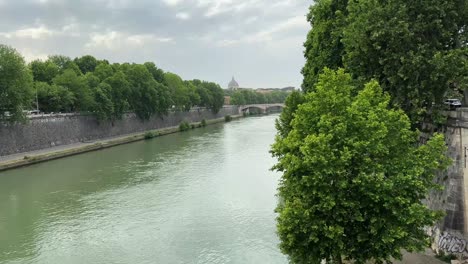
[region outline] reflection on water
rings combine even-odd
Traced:
[[[274,163],[268,152],[275,134],[274,123],[275,115],[245,119],[229,123],[162,137],[40,164],[20,169],[0,173],[0,263],[287,263],[286,259],[278,250],[278,240],[275,233],[275,197],[278,175],[268,170]]]

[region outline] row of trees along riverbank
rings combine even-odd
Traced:
[[[235,105],[258,104],[282,103],[284,103],[286,98],[289,94],[289,92],[283,91],[277,90],[279,91],[273,91],[266,93],[261,93],[253,90],[247,89],[241,89],[237,90],[225,90],[225,94],[231,98],[231,104]]]
[[[41,112],[86,112],[94,114],[100,120],[120,119],[125,112],[132,111],[136,113],[139,118],[145,120],[154,115],[164,115],[170,110],[185,111],[194,106],[206,107],[217,113],[224,104],[224,91],[217,83],[198,80],[183,81],[177,74],[162,71],[153,62],[147,62],[143,64],[117,63],[110,63],[105,60],[100,60],[88,55],[74,59],[59,55],[50,56],[46,61],[36,60],[26,64],[24,58],[14,48],[4,45],[0,45],[0,121],[20,121],[25,119],[24,110],[36,109],[36,103]]]
[[[420,126],[423,120],[435,121],[434,115],[446,96],[452,96],[468,90],[468,0],[390,1],[315,0],[308,17],[312,27],[305,43],[306,64],[303,69],[303,93],[293,92],[286,101],[286,106],[277,123],[278,133],[271,152],[278,160],[275,169],[283,173],[279,186],[278,229],[282,252],[288,255],[291,263],[375,263],[391,263],[393,258],[402,259],[401,249],[411,252],[421,250],[429,245],[429,239],[423,228],[432,226],[443,217],[443,212],[433,211],[422,202],[432,190],[440,190],[441,186],[435,181],[436,171],[444,170],[449,164],[443,135],[435,135],[424,145],[418,144]]]

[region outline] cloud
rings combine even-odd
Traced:
[[[298,29],[302,30],[308,28],[309,26],[305,16],[295,16],[274,25],[268,29],[259,31],[252,34],[246,35],[240,38],[236,39],[223,39],[217,42],[218,45],[223,47],[233,45],[244,43],[268,42],[275,41],[284,37],[284,32],[290,32],[291,30]]]
[[[41,39],[46,38],[58,33],[54,31],[49,29],[43,25],[42,25],[38,27],[34,27],[19,29],[14,31],[6,32],[0,32],[0,36],[2,36],[6,38],[24,38],[37,39]]]
[[[163,2],[170,6],[175,6],[182,2],[182,0],[163,0]]]
[[[150,34],[145,34],[135,35],[114,31],[110,31],[103,33],[92,33],[89,41],[84,46],[89,49],[102,48],[112,50],[126,49],[128,48],[143,47],[146,45],[153,45],[157,43],[165,43],[174,41],[172,38],[164,37],[158,37],[154,35]]]
[[[72,57],[88,54],[114,62],[135,62],[154,61],[165,70],[178,73],[185,79],[197,78],[215,81],[224,86],[234,74],[244,86],[299,86],[301,82],[300,70],[304,63],[302,44],[310,27],[305,20],[311,0],[137,0],[22,0],[14,1],[0,0],[0,42],[17,48],[27,58],[41,58],[51,54],[61,54]]]
[[[181,20],[186,20],[190,19],[190,14],[189,14],[185,12],[180,12],[176,14],[176,18],[180,19]]]

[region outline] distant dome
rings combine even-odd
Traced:
[[[239,84],[237,82],[234,78],[233,76],[232,79],[229,83],[228,86],[229,89],[235,89],[239,88]]]

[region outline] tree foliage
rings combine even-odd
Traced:
[[[114,107],[113,103],[111,99],[111,92],[112,88],[109,84],[105,83],[101,83],[97,88],[93,90],[95,103],[94,104],[93,111],[96,116],[98,120],[109,120],[114,118]]]
[[[192,107],[188,88],[180,77],[174,73],[166,72],[164,75],[164,84],[168,87],[171,94],[171,97],[173,101],[175,109],[181,111],[187,111]]]
[[[51,84],[54,77],[55,78],[59,73],[59,68],[56,64],[49,60],[48,60],[44,62],[40,60],[35,60],[30,63],[29,66],[33,75],[33,77],[34,81],[39,82],[45,82]]]
[[[343,57],[345,53],[342,41],[346,24],[348,0],[319,0],[311,7],[307,18],[312,27],[308,34],[305,44],[305,51],[306,63],[302,70],[304,78],[302,88],[305,92],[313,90],[315,85],[318,80],[318,76],[322,73],[324,68],[337,69],[343,67]]]
[[[286,98],[289,94],[289,92],[281,91],[274,91],[266,93],[257,92],[253,90],[241,89],[242,90],[230,91],[226,91],[226,95],[231,95],[231,104],[235,105],[256,104],[284,103]]]
[[[416,127],[424,116],[433,108],[439,108],[450,89],[454,89],[458,92],[468,88],[466,73],[468,62],[467,30],[468,16],[468,2],[464,0],[395,1],[367,0],[350,1],[346,0],[316,0],[308,16],[312,26],[305,44],[306,64],[302,71],[304,76],[303,91],[313,91],[319,75],[325,67],[333,69],[344,67],[361,85],[375,78],[391,96],[391,104],[402,108],[410,117]]]
[[[62,55],[53,55],[49,56],[47,61],[52,63],[58,66],[59,72],[59,73],[63,73],[66,70],[70,70],[74,71],[77,75],[81,75],[82,73],[80,69],[76,63],[69,57]]]
[[[70,91],[74,94],[74,99],[71,110],[79,112],[88,111],[92,109],[94,104],[92,92],[89,87],[88,82],[86,77],[82,75],[77,75],[76,72],[71,69],[66,69],[63,73],[57,76],[53,80],[53,84],[64,87]]]
[[[304,101],[304,96],[301,92],[297,91],[293,91],[286,99],[285,106],[279,117],[276,121],[275,125],[278,132],[278,137],[284,138],[288,135],[292,128],[291,122],[294,119],[295,113],[298,108]]]
[[[373,259],[378,263],[401,257],[400,249],[411,251],[420,250],[428,244],[423,227],[431,225],[440,217],[439,213],[429,210],[422,202],[430,189],[439,187],[433,181],[435,170],[447,168],[448,161],[444,154],[446,150],[443,136],[437,134],[426,145],[418,146],[418,133],[412,131],[409,119],[402,110],[390,108],[390,96],[384,92],[376,81],[369,82],[362,87],[355,86],[350,75],[340,70],[336,72],[325,69],[313,91],[307,94],[303,103],[299,105],[292,123],[292,129],[286,136],[279,134],[271,152],[279,159],[275,169],[284,173],[279,188],[280,204],[278,208],[278,233],[281,239],[281,250],[290,256],[292,263],[320,263],[323,259],[340,263],[343,258],[360,263]]]
[[[123,72],[119,71],[112,76],[104,80],[104,83],[108,84],[111,88],[110,97],[111,95],[111,100],[113,104],[113,118],[121,119],[124,113],[130,109],[130,105],[128,100],[131,90],[130,84],[126,77],[126,76]]]
[[[29,109],[33,97],[32,84],[32,76],[22,56],[14,49],[8,46],[0,44],[0,120],[7,120],[12,122],[20,120],[24,120],[25,117],[23,111]]]
[[[62,55],[49,56],[46,61],[38,60],[33,61],[26,67],[23,59],[19,53],[11,47],[0,45],[0,120],[8,119],[14,121],[26,118],[22,110],[29,110],[37,104],[32,102],[34,88],[37,92],[40,111],[48,113],[53,112],[85,112],[94,114],[100,121],[121,119],[125,112],[133,112],[143,120],[147,120],[156,115],[161,117],[167,114],[172,110],[186,111],[195,106],[203,106],[211,109],[215,112],[219,111],[224,102],[223,90],[217,84],[198,80],[184,81],[177,75],[173,73],[166,73],[150,61],[143,64],[117,63],[110,64],[107,60],[99,60],[89,55],[73,59]]]
[[[460,41],[463,28],[467,26],[466,13],[467,0],[436,0],[407,2],[403,0],[391,1],[362,0],[349,2],[349,8],[348,26],[345,31],[344,43],[346,51],[345,62],[347,68],[355,78],[365,81],[375,78],[392,97],[393,104],[400,106],[408,113],[413,121],[417,122],[422,113],[432,107],[433,103],[441,105],[451,83],[459,83],[460,78],[467,74],[452,70],[451,66],[460,61],[467,60],[465,56],[452,56],[462,50],[468,55],[468,47],[462,47]]]
[[[37,90],[38,96],[38,102],[40,106],[42,111],[50,113],[51,112],[70,112],[73,107],[73,104],[75,100],[74,95],[70,90],[64,87],[58,85],[52,84],[52,85],[45,82],[35,82],[34,85]]]
[[[131,88],[129,100],[131,107],[136,112],[137,116],[144,120],[148,120],[150,117],[156,113],[157,95],[156,88],[155,90],[156,83],[146,68],[142,65],[133,64],[131,65],[124,65],[124,72],[128,78],[129,83]]]
[[[82,73],[85,74],[89,72],[94,72],[98,63],[97,59],[90,55],[86,55],[79,58],[75,58],[74,61],[75,63],[79,68]]]

